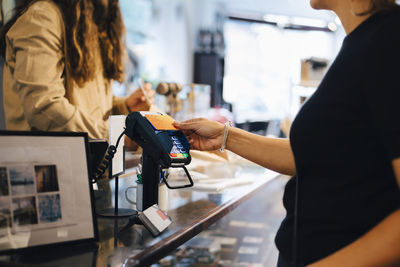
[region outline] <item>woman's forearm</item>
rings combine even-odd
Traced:
[[[293,154],[291,149],[289,140],[281,138],[269,138],[250,133],[240,129],[232,127],[229,130],[227,141],[227,149],[239,155],[264,167],[283,174],[290,175],[294,175],[296,172]]]

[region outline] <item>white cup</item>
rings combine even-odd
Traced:
[[[125,194],[126,200],[130,203],[136,205],[136,210],[139,211],[143,211],[143,184],[138,182],[135,186],[131,186],[127,188],[126,187]],[[162,211],[166,212],[168,208],[168,189],[165,184],[166,183],[160,183],[158,187],[158,205],[159,207]],[[136,188],[135,193],[135,201],[131,199],[128,195],[128,190]]]
[[[143,211],[143,184],[141,183],[137,183],[136,186],[131,186],[127,188],[126,187],[125,194],[126,200],[130,203],[136,205],[136,210],[139,211]],[[136,199],[134,202],[133,200],[129,198],[128,193],[129,190],[135,188],[136,188],[135,193],[136,197]]]
[[[160,183],[158,189],[158,205],[161,210],[166,213],[166,212],[168,208],[168,189],[165,183]]]

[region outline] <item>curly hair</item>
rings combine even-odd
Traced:
[[[124,50],[123,46],[125,31],[118,0],[107,0],[108,4],[101,0],[51,0],[59,7],[64,19],[66,38],[66,44],[65,67],[67,72],[74,81],[80,86],[93,79],[96,71],[96,67],[94,58],[93,47],[98,41],[100,48],[101,58],[103,65],[103,77],[119,81],[123,81],[123,58]],[[42,0],[25,0],[16,8],[14,17],[0,30],[0,52],[3,57],[5,56],[6,34],[15,22],[32,4]]]

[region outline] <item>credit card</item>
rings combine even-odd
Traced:
[[[177,128],[172,124],[174,121],[175,120],[171,117],[167,115],[166,115],[146,114],[145,116],[148,121],[149,121],[156,130],[177,130]]]

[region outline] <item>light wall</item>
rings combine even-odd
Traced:
[[[173,81],[181,83],[191,83],[193,74],[193,52],[195,48],[197,33],[199,29],[208,29],[212,30],[216,28],[216,14],[228,15],[232,13],[242,12],[260,14],[272,14],[292,16],[322,19],[328,21],[334,21],[335,15],[331,12],[313,10],[309,5],[308,0],[194,0],[153,0],[152,3],[153,14],[152,25],[147,31],[148,39],[148,44],[142,53],[146,58],[145,67],[149,78]],[[338,34],[338,48],[343,34],[339,29]],[[144,48],[140,44],[138,47]]]

